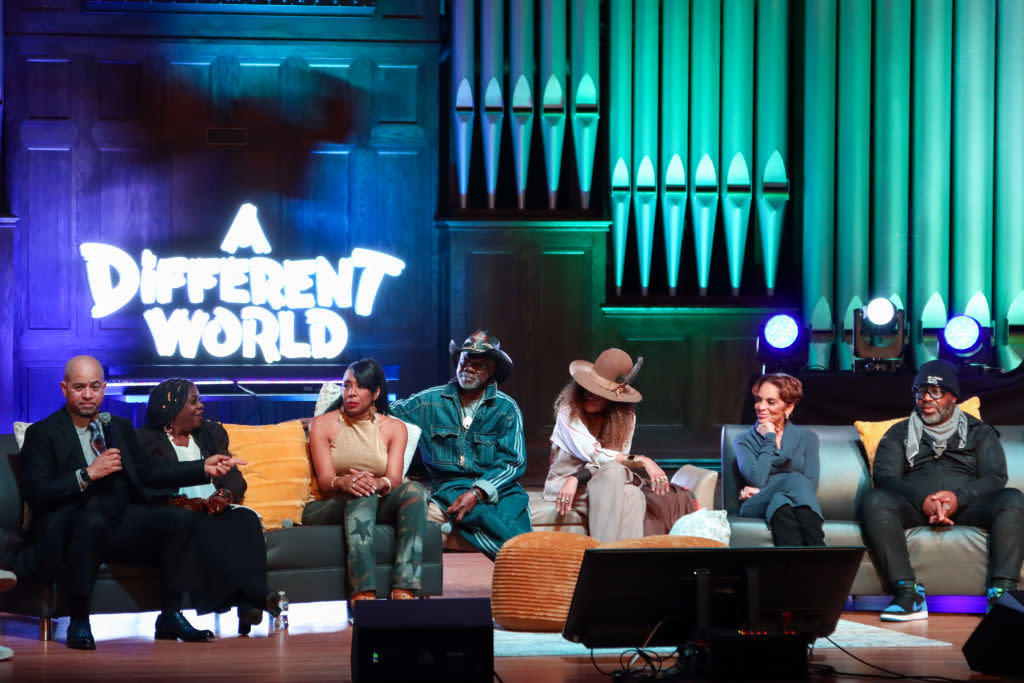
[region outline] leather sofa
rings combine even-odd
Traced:
[[[286,591],[291,603],[345,600],[345,554],[340,527],[328,525],[276,529],[265,533],[268,563],[268,584],[271,589]],[[93,596],[93,613],[127,613],[159,610],[158,572],[151,566],[112,564],[102,566]],[[49,640],[52,636],[53,619],[70,614],[66,592],[53,581],[37,582],[28,577],[19,577],[19,584],[11,591],[0,595],[0,611],[40,619],[40,640]],[[8,538],[19,535],[22,527],[23,506],[15,475],[17,467],[17,446],[12,436],[0,436],[0,452],[11,455],[0,459],[0,527]],[[442,550],[440,528],[429,522],[423,549],[422,594],[428,596],[442,595],[443,587]],[[380,593],[390,592],[394,553],[394,531],[389,525],[377,524],[374,535],[376,554],[376,581]]]
[[[858,521],[861,503],[871,484],[867,461],[857,429],[852,426],[803,426],[816,431],[820,441],[820,471],[818,497],[825,518],[824,529],[826,544],[830,546],[864,546]],[[918,582],[925,586],[929,595],[983,595],[986,589],[987,550],[988,533],[978,527],[955,526],[919,527],[907,531],[908,546]],[[730,547],[764,547],[772,545],[770,530],[764,520],[739,517],[739,491],[744,487],[733,448],[734,439],[748,429],[750,425],[724,425],[721,434],[722,481],[719,507],[727,511],[731,529]],[[1024,426],[997,427],[1006,455],[1009,487],[1024,488]],[[866,553],[851,588],[852,596],[888,594],[868,552]]]

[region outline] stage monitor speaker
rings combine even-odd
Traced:
[[[442,681],[493,682],[493,625],[489,598],[474,599],[388,600],[368,600],[356,602],[351,654],[351,668],[354,683],[394,681]]]
[[[1005,593],[981,621],[963,646],[962,651],[971,670],[995,676],[1024,676],[1024,658],[1019,651],[1024,633],[1024,591],[1010,591]]]

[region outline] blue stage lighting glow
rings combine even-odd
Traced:
[[[865,318],[873,325],[880,327],[892,323],[896,316],[896,307],[889,299],[881,298],[876,298],[869,302],[865,309]]]
[[[960,315],[952,318],[948,321],[943,331],[944,338],[948,346],[955,351],[964,352],[973,348],[979,341],[981,334],[981,327],[978,321],[969,316]]]
[[[784,350],[789,348],[796,342],[799,336],[799,327],[796,321],[792,316],[784,314],[779,314],[770,318],[766,323],[764,329],[764,340],[773,348],[779,350]]]

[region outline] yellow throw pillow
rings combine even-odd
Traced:
[[[859,421],[854,422],[865,450],[870,472],[872,469],[875,456],[880,441],[889,428],[906,417],[900,417],[893,419],[875,422]],[[959,404],[960,410],[980,420],[980,398],[975,396],[965,400]]]
[[[260,426],[224,424],[229,437],[229,450],[233,456],[247,462],[239,467],[247,483],[247,489],[242,504],[252,508],[262,517],[264,530],[280,529],[285,519],[300,523],[304,506],[312,499],[313,472],[308,452],[306,434],[300,421],[296,420],[272,425]]]

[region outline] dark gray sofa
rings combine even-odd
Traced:
[[[345,600],[345,554],[340,526],[296,526],[266,532],[269,588],[286,591],[291,603]],[[136,565],[111,564],[102,566],[93,597],[93,613],[128,613],[159,610],[158,577],[156,568]],[[41,582],[19,576],[19,584],[11,591],[0,595],[0,611],[40,619],[40,639],[47,640],[52,637],[53,618],[67,616],[69,607],[66,594],[53,581]],[[0,528],[12,535],[21,532],[23,504],[11,464],[17,462],[17,446],[12,436],[0,436],[0,453],[13,455],[0,458]],[[443,589],[442,547],[440,527],[429,522],[423,548],[422,595],[441,596]],[[376,553],[376,580],[379,593],[384,594],[390,591],[394,554],[394,531],[389,525],[376,525],[374,537]]]
[[[820,440],[820,470],[818,497],[825,518],[824,527],[826,544],[832,546],[864,545],[858,522],[861,499],[871,486],[866,457],[856,428],[852,426],[804,426],[816,431]],[[917,580],[927,588],[929,595],[981,595],[985,593],[988,533],[976,527],[953,526],[949,527],[922,527],[907,531],[908,545]],[[738,495],[743,485],[733,448],[734,438],[748,429],[750,425],[724,425],[721,436],[722,476],[720,508],[727,511],[731,529],[730,547],[764,547],[772,545],[771,534],[764,520],[738,517]],[[1024,489],[1024,426],[997,427],[1006,455],[1010,487]],[[866,553],[851,589],[851,595],[883,595],[887,593],[869,555]]]

